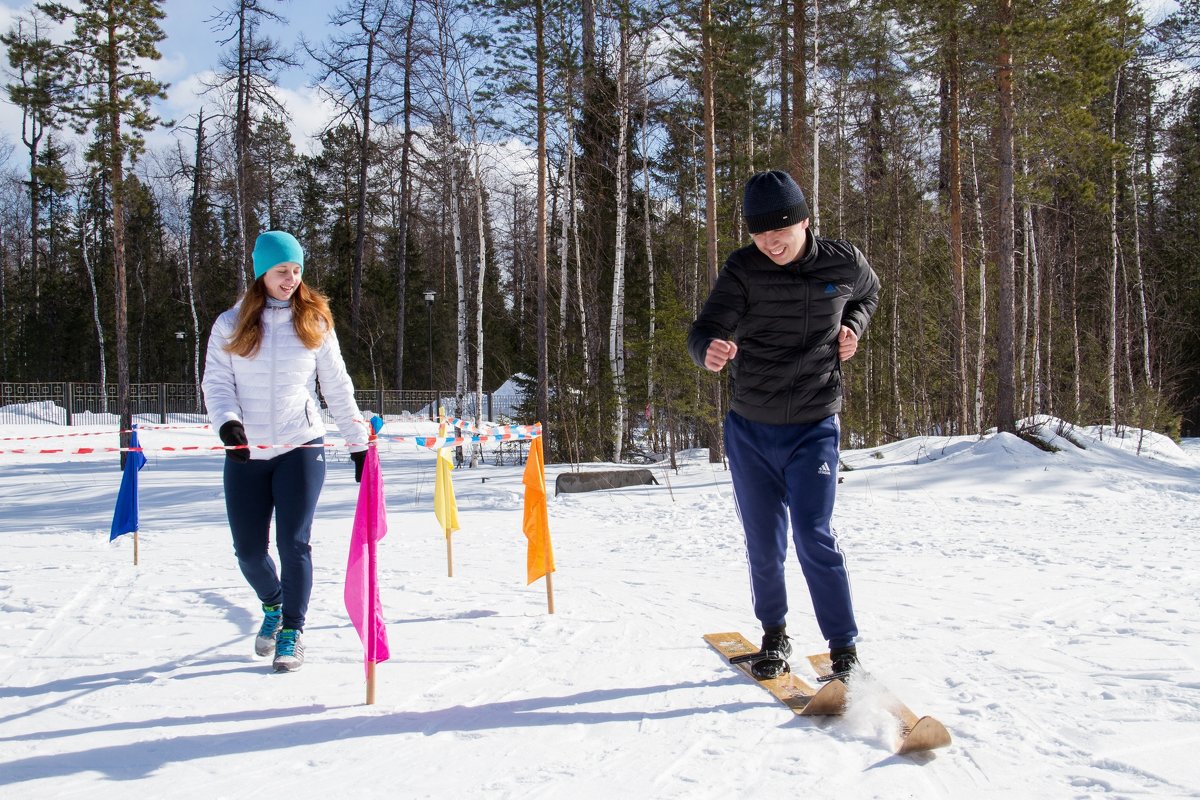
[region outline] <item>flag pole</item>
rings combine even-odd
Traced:
[[[447,550],[447,561],[448,577],[453,577],[452,539],[452,532],[450,528],[446,528],[445,530]]]
[[[139,562],[138,552],[138,531],[135,530],[133,533],[133,565],[137,566]]]
[[[375,638],[373,634],[367,638],[367,653],[366,704],[372,706],[375,702],[376,681],[375,677],[376,657]],[[367,542],[368,548],[368,582],[367,597],[375,599],[377,590],[376,585],[377,555],[375,537],[370,537]],[[374,621],[372,612],[370,623],[373,627]]]
[[[547,595],[548,613],[555,614],[552,578],[552,571],[550,561],[550,548],[548,544],[543,555]],[[542,482],[544,487],[545,478],[544,457],[543,455],[542,476]]]
[[[364,671],[366,679],[365,704],[374,705],[376,696],[376,665],[390,657],[379,592],[377,542],[387,534],[387,516],[376,436],[384,422],[378,416],[372,416],[362,470],[347,562],[346,582],[343,594],[348,615],[363,644]]]
[[[366,705],[375,705],[376,687],[376,674],[377,650],[375,637],[373,633],[367,640],[367,652]],[[367,538],[368,560],[368,590],[367,597],[371,598],[372,606],[377,595],[377,543],[375,535]],[[376,447],[377,436],[373,426],[368,438],[368,449]],[[370,626],[374,626],[374,609],[372,609]]]

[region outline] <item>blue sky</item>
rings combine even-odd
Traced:
[[[217,64],[223,48],[216,42],[229,34],[215,31],[212,19],[227,4],[203,0],[169,0],[163,6],[165,17],[160,24],[167,37],[158,45],[162,58],[154,66],[155,76],[169,83],[168,100],[159,105],[158,112],[165,119],[182,122],[204,105],[211,114],[216,99],[202,94],[203,79]],[[308,85],[310,70],[303,66],[280,76],[280,98],[292,116],[292,127],[298,146],[305,151],[313,135],[319,132],[330,112]],[[268,28],[268,32],[285,46],[297,44],[301,32],[313,41],[323,38],[329,14],[336,5],[316,0],[293,0],[277,4],[279,12],[288,19],[288,26]],[[0,97],[0,141],[19,144],[20,116],[16,109]],[[0,0],[0,30],[9,31],[17,16],[28,13],[34,3]],[[172,138],[170,131],[160,130],[147,137],[150,147],[169,146]]]
[[[157,110],[163,118],[187,125],[189,117],[203,105],[208,113],[215,111],[215,97],[202,95],[204,77],[215,68],[223,49],[216,42],[227,34],[214,31],[212,18],[229,3],[210,0],[168,0],[163,6],[165,17],[161,24],[166,37],[158,47],[163,58],[153,66],[157,77],[169,83],[168,98]],[[312,152],[314,139],[331,115],[331,110],[308,85],[310,68],[303,66],[279,77],[279,99],[290,112],[294,140],[301,152]],[[285,46],[294,46],[303,32],[310,40],[318,41],[325,37],[329,14],[340,4],[329,0],[292,0],[273,5],[288,21],[288,25],[268,27],[268,32]],[[20,159],[20,114],[0,95],[0,143],[15,144],[14,158]],[[0,30],[8,31],[18,15],[27,12],[33,5],[32,1],[0,0]],[[1141,0],[1149,22],[1178,7],[1175,0]],[[150,148],[172,147],[173,135],[164,128],[147,137]]]
[[[229,35],[230,31],[216,32],[212,18],[231,3],[187,0],[169,0],[163,6],[166,16],[161,24],[167,38],[159,45],[164,59],[178,62],[180,74],[191,74],[213,68],[223,48],[218,47],[217,41]],[[274,4],[274,8],[289,21],[286,27],[271,26],[266,29],[269,34],[287,47],[296,43],[302,33],[310,39],[320,40],[330,12],[335,6],[331,3],[312,0],[293,0]],[[307,80],[306,70],[297,70],[293,74],[281,76],[281,84],[290,89],[301,88]]]

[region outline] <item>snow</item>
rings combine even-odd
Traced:
[[[68,429],[39,423],[0,426],[0,694],[0,798],[486,797],[543,798],[798,796],[865,798],[1171,798],[1200,796],[1200,540],[1200,443],[1036,420],[1050,453],[1011,435],[919,438],[845,453],[835,521],[849,559],[868,680],[858,682],[844,718],[801,719],[725,664],[700,638],[706,632],[739,631],[758,639],[728,472],[701,452],[685,452],[678,473],[654,466],[660,485],[550,497],[556,614],[547,614],[545,581],[526,586],[520,466],[486,464],[454,473],[462,530],[454,535],[454,578],[447,577],[446,546],[432,510],[433,455],[402,440],[380,446],[391,530],[379,546],[379,570],[392,659],[378,666],[376,704],[366,706],[361,646],[343,608],[342,587],[356,492],[351,464],[334,448],[313,540],[316,571],[303,670],[278,676],[251,652],[260,612],[234,561],[224,513],[220,452],[162,453],[160,447],[216,444],[212,432],[197,425],[144,426],[139,566],[132,565],[132,535],[107,542],[119,477],[115,455],[15,454],[13,449],[115,447],[114,424]],[[894,724],[881,709],[880,684],[948,727],[954,744],[932,753],[896,757]],[[789,565],[790,631],[798,656],[823,649],[795,559]],[[410,417],[389,421],[385,434],[431,435],[434,424]],[[571,465],[548,465],[548,486]]]

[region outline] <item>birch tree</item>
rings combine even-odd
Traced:
[[[612,434],[613,459],[620,462],[624,437],[625,415],[628,397],[625,382],[625,241],[628,216],[628,197],[627,178],[629,110],[628,62],[629,50],[629,22],[627,9],[622,6],[618,12],[617,91],[618,139],[617,160],[615,173],[616,187],[616,220],[614,246],[612,288],[608,337],[608,355],[610,372],[612,376],[615,407]]]

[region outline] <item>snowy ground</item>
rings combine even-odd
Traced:
[[[655,468],[661,485],[550,497],[550,521],[556,553],[555,615],[547,615],[544,582],[525,586],[521,467],[486,465],[454,473],[463,530],[454,535],[454,578],[447,577],[445,542],[432,511],[433,457],[412,445],[391,442],[381,449],[391,528],[378,553],[392,659],[378,667],[377,703],[366,706],[360,645],[342,604],[344,569],[356,491],[349,462],[332,462],[314,535],[316,583],[306,636],[309,661],[298,674],[277,675],[251,652],[260,613],[233,560],[220,488],[221,454],[155,454],[159,446],[215,443],[210,430],[145,430],[150,461],[141,474],[140,566],[132,566],[132,536],[107,541],[119,476],[114,456],[18,455],[12,448],[115,445],[115,435],[0,444],[0,798],[486,797],[505,798],[727,798],[732,796],[882,798],[1180,798],[1200,795],[1200,446],[1149,436],[1140,444],[1080,430],[1053,455],[1010,436],[913,439],[878,449],[847,452],[835,521],[850,562],[865,664],[918,713],[939,717],[955,739],[949,749],[895,757],[891,727],[865,681],[842,719],[800,719],[722,662],[700,637],[707,632],[740,630],[757,640],[728,472],[689,452],[678,474]],[[790,563],[791,629],[798,655],[822,649],[798,567]],[[61,428],[9,425],[0,438],[56,434]],[[433,433],[427,422],[389,421],[392,434]]]

